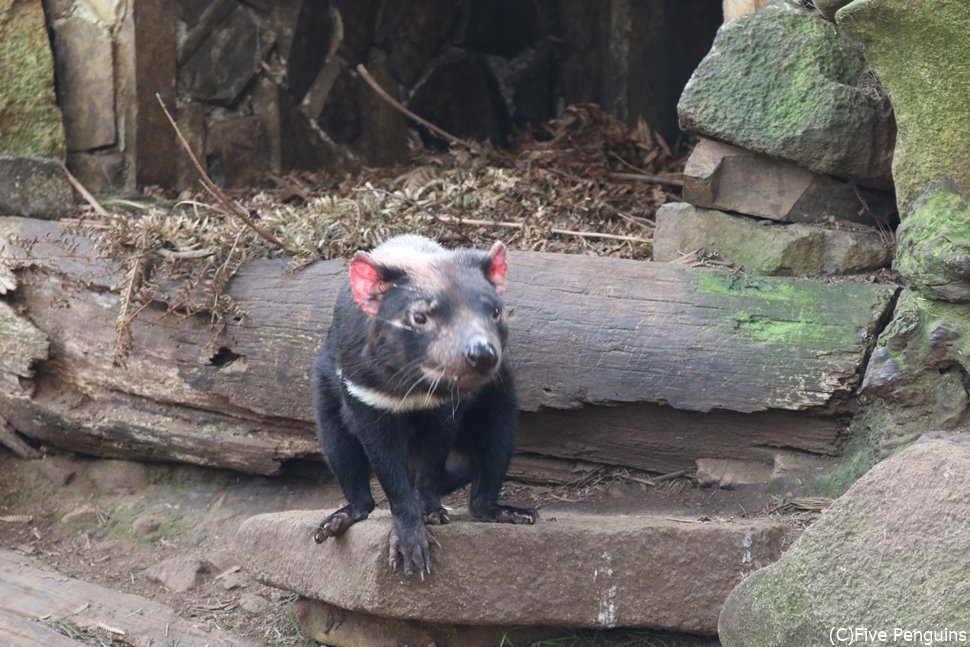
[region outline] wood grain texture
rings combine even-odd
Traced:
[[[788,447],[829,454],[837,450],[838,420],[796,415],[802,411],[830,415],[842,412],[862,374],[864,362],[894,298],[895,286],[756,277],[655,263],[589,257],[512,252],[507,297],[511,330],[509,356],[515,369],[520,400],[524,415],[522,439],[529,451],[573,459],[590,450],[600,460],[650,469],[684,462],[707,446],[711,452],[743,452],[752,447]],[[309,367],[324,341],[336,295],[346,279],[345,262],[324,260],[290,273],[282,260],[256,260],[243,267],[230,284],[230,293],[245,313],[214,340],[206,317],[164,317],[164,302],[147,307],[133,324],[134,350],[123,369],[110,363],[119,295],[113,289],[120,275],[116,264],[100,258],[83,238],[62,235],[58,223],[9,218],[0,228],[19,266],[17,290],[6,296],[12,311],[49,339],[51,360],[33,363],[41,379],[4,386],[0,406],[10,409],[17,400],[17,416],[1,411],[20,432],[47,440],[78,427],[94,439],[88,447],[154,455],[205,453],[194,462],[230,463],[237,469],[266,473],[283,460],[313,453],[312,415],[309,403]],[[577,444],[568,450],[552,430],[559,426],[576,430]],[[209,436],[224,441],[223,451],[235,456],[220,459],[202,447]],[[28,421],[41,418],[47,410],[63,432],[46,432]],[[623,447],[637,447],[635,463]],[[192,423],[212,415],[219,423]],[[593,407],[633,404],[637,409]],[[104,406],[115,416],[97,416]],[[165,434],[174,434],[168,451]]]
[[[172,608],[138,596],[124,593],[92,583],[64,576],[33,559],[0,548],[0,644],[7,645],[76,645],[81,643],[72,641],[37,622],[36,618],[47,618],[53,621],[63,621],[76,628],[95,630],[101,624],[125,632],[117,638],[136,647],[177,644],[184,647],[221,646],[229,647],[256,644],[214,627],[200,627],[177,616]],[[29,643],[31,636],[42,638],[41,642]]]

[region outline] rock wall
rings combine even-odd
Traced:
[[[760,11],[741,16],[721,26],[712,47],[685,87],[678,107],[682,129],[702,137],[685,167],[683,197],[687,204],[667,204],[658,211],[654,243],[654,260],[687,262],[709,260],[725,262],[756,274],[807,276],[870,272],[889,265],[892,258],[891,226],[895,218],[890,165],[896,131],[889,99],[874,80],[860,50],[842,37],[835,25],[799,4],[776,0]]]

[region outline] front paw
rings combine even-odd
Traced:
[[[361,510],[355,509],[352,505],[348,505],[333,513],[324,519],[314,533],[313,538],[316,543],[323,543],[327,538],[341,536],[350,526],[359,521],[367,518],[368,513]]]
[[[409,524],[401,523],[395,518],[389,538],[389,565],[394,571],[401,567],[405,575],[410,576],[416,572],[420,574],[423,581],[425,573],[431,574],[431,545],[441,546],[424,523]]]

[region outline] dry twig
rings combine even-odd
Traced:
[[[233,215],[241,220],[263,238],[272,244],[293,255],[297,255],[300,251],[291,249],[281,240],[261,228],[252,220],[247,212],[229,199],[219,187],[209,177],[193,152],[164,103],[160,95],[156,92],[156,97],[166,117],[173,128],[185,152],[189,157],[200,176],[203,186]]]
[[[445,139],[451,146],[460,146],[477,153],[481,152],[479,147],[470,142],[462,140],[419,116],[405,107],[387,93],[371,76],[363,64],[358,64],[355,69],[361,77],[383,100],[400,113],[424,127],[440,138]]]

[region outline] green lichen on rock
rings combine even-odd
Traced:
[[[842,627],[913,630],[946,629],[965,630],[966,613],[970,606],[970,516],[963,514],[963,504],[970,495],[970,450],[951,442],[939,440],[918,444],[873,467],[784,553],[780,560],[743,580],[732,592],[724,606],[717,626],[723,647],[756,646],[816,647],[830,642],[830,629]],[[880,641],[855,640],[856,644],[925,644],[922,639],[898,637]],[[843,635],[835,644],[849,644]],[[945,642],[964,644],[966,640],[957,639]]]
[[[946,180],[931,185],[913,204],[897,232],[897,256],[894,266],[911,286],[915,287],[934,298],[957,302],[970,302],[970,204],[959,195],[953,182]]]
[[[885,186],[890,183],[890,168],[895,130],[890,102],[870,73],[861,52],[841,37],[834,24],[792,3],[777,0],[761,11],[730,22],[721,27],[708,56],[702,61],[685,88],[678,107],[682,129],[710,136],[742,147],[796,162],[817,172],[850,177],[871,184]]]
[[[19,156],[51,157],[63,160],[66,152],[65,136],[60,112],[56,105],[54,86],[53,62],[42,5],[35,0],[0,0],[0,152]]]
[[[855,0],[836,13],[837,24],[861,46],[867,59],[891,98],[898,128],[898,134],[893,162],[893,174],[901,215],[926,186],[945,177],[953,178],[959,191],[970,195],[970,37],[970,2],[956,1],[915,2],[910,0]]]

